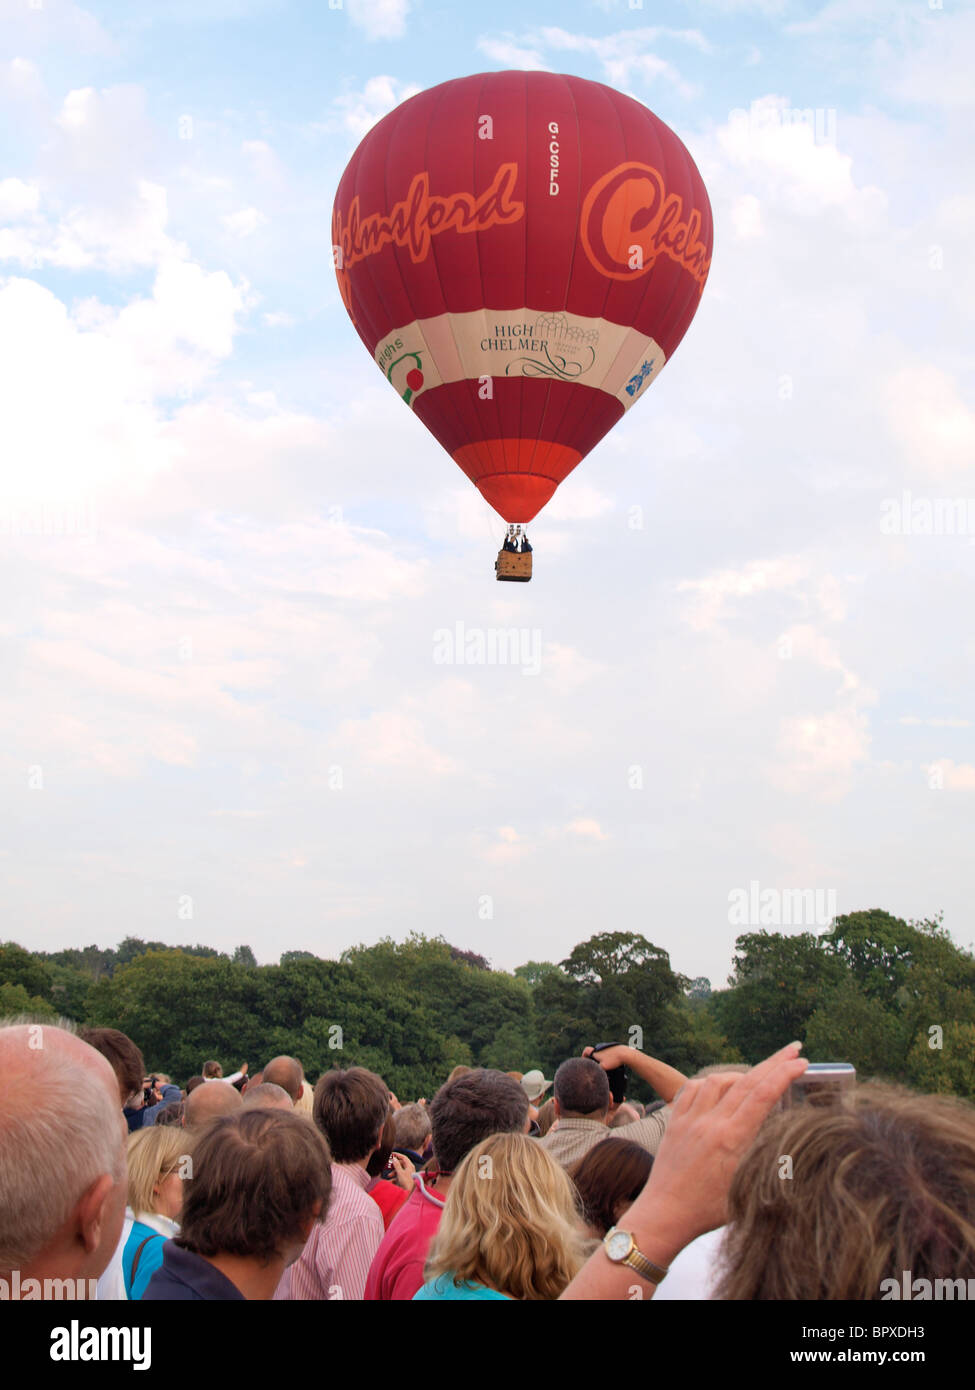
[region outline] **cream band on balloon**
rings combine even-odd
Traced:
[[[490,378],[520,376],[588,385],[616,396],[627,411],[666,364],[664,352],[652,338],[604,319],[527,308],[503,311],[482,310],[461,314],[445,314],[413,322],[390,333],[377,344],[374,355],[378,365],[408,405],[424,390],[461,379],[485,384]]]

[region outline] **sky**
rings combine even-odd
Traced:
[[[700,0],[465,6],[422,0],[143,0],[139,3],[0,0],[0,856],[6,937],[38,951],[140,938],[253,950],[263,964],[294,948],[334,958],[349,946],[420,932],[484,954],[497,969],[562,957],[597,931],[637,931],[668,952],[675,970],[724,985],[743,930],[823,931],[834,914],[879,907],[913,920],[940,913],[958,945],[971,944],[975,728],[971,602],[975,547],[975,195],[971,149],[975,8],[948,0]],[[504,526],[372,365],[345,313],[332,270],[329,215],[340,173],[369,127],[410,94],[454,77],[509,68],[550,69],[608,83],[648,106],[685,141],[708,187],[716,224],[712,271],[693,325],[658,381],[564,484],[534,526],[532,584],[496,586],[492,566]],[[519,632],[515,660],[458,661],[456,633]]]

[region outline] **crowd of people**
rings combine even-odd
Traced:
[[[635,1048],[611,1046],[566,1059],[553,1075],[456,1067],[433,1097],[402,1104],[381,1077],[362,1067],[333,1068],[312,1089],[297,1058],[276,1056],[252,1076],[245,1062],[228,1076],[211,1060],[182,1088],[162,1074],[147,1074],[138,1045],[118,1030],[12,1020],[0,1026],[0,1274],[5,1288],[74,1289],[78,1297],[143,1300],[347,1300],[880,1299],[890,1279],[975,1280],[975,1106],[871,1081],[812,1102],[793,1099],[806,1063],[793,1043],[754,1068],[717,1065],[692,1078]],[[621,1076],[642,1077],[660,1098],[648,1106],[624,1098]]]

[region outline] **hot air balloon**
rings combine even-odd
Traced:
[[[498,579],[530,579],[532,554],[523,544],[525,529],[570,472],[644,393],[681,342],[700,301],[711,261],[712,221],[709,199],[695,164],[679,138],[646,107],[606,86],[574,76],[537,72],[499,72],[451,80],[408,99],[379,122],[357,147],[340,181],[333,210],[333,257],[344,306],[380,371],[510,527],[496,566]]]

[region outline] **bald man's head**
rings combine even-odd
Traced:
[[[289,1096],[293,1104],[297,1100],[301,1090],[303,1075],[301,1064],[294,1057],[280,1056],[275,1058],[265,1066],[263,1073],[263,1082],[280,1086]]]
[[[19,1268],[23,1277],[97,1279],[110,1262],[121,1232],[126,1197],[125,1124],[119,1106],[119,1083],[109,1061],[71,1032],[46,1024],[0,1025],[0,1073],[4,1080],[3,1123],[0,1127],[0,1276]]]
[[[276,1108],[287,1111],[292,1111],[294,1107],[292,1102],[286,1091],[276,1084],[264,1082],[256,1086],[249,1086],[243,1097],[242,1105],[245,1109],[256,1108]]]
[[[185,1124],[187,1128],[198,1127],[217,1117],[229,1114],[241,1108],[242,1100],[240,1095],[231,1084],[221,1080],[214,1080],[199,1086],[190,1093],[185,1102]]]

